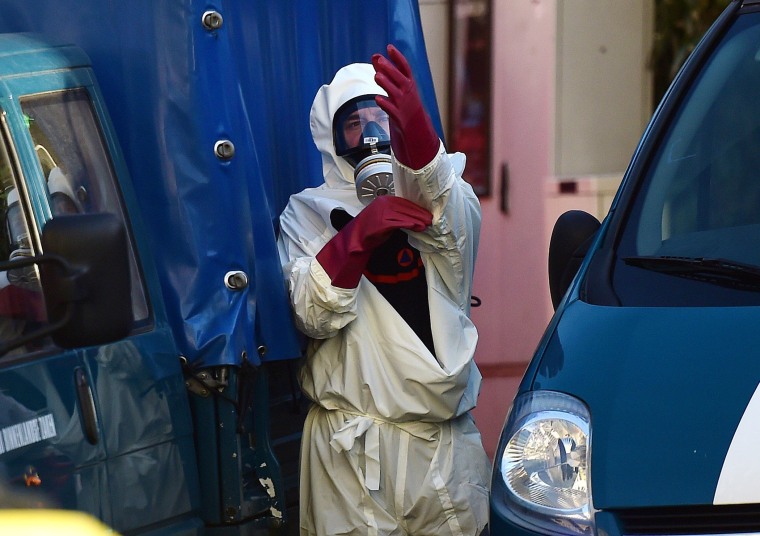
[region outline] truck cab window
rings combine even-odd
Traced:
[[[45,93],[21,98],[20,102],[49,195],[50,211],[53,217],[63,214],[108,212],[118,216],[126,223],[116,177],[104,138],[88,92],[84,87],[70,90]],[[133,246],[130,245],[132,299],[135,322],[148,319],[148,306]]]

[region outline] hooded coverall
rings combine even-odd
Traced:
[[[321,154],[325,183],[292,196],[280,219],[279,251],[297,325],[310,340],[299,378],[303,391],[314,402],[306,419],[301,450],[300,534],[317,535],[358,534],[429,535],[480,534],[487,522],[490,464],[469,411],[474,407],[482,378],[473,360],[478,335],[469,315],[472,276],[480,225],[480,205],[470,186],[461,178],[465,155],[448,155],[441,143],[436,158],[421,170],[411,170],[394,160],[393,171],[396,193],[431,211],[434,223],[423,232],[407,232],[409,244],[419,251],[423,263],[434,354],[365,276],[354,290],[335,287],[315,256],[336,233],[330,214],[338,207],[353,217],[364,208],[356,194],[351,165],[334,153],[332,116],[344,102],[364,94],[387,94],[372,80],[375,72],[371,64],[353,64],[340,69],[331,83],[318,90],[310,114],[311,132]]]

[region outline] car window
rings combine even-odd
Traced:
[[[119,216],[127,227],[119,189],[109,154],[87,89],[80,88],[22,97],[20,101],[23,113],[48,190],[50,210],[53,217],[63,214],[108,212]],[[130,242],[132,300],[135,321],[145,320],[148,316],[148,309],[141,276],[133,246]]]
[[[760,304],[760,150],[760,100],[756,97],[760,83],[760,13],[739,16],[702,66],[675,110],[649,164],[630,207],[624,210],[625,218],[617,246],[612,282],[614,294],[622,304],[650,306],[719,306]]]
[[[760,25],[756,15],[743,17],[704,68],[683,104],[662,144],[646,182],[639,209],[628,232],[633,235],[628,243],[631,255],[664,255],[698,257],[718,257],[760,265],[760,102],[757,98],[757,89],[760,85]]]

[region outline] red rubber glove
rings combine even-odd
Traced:
[[[379,54],[372,55],[372,63],[376,71],[375,82],[388,93],[388,97],[376,96],[376,103],[390,116],[390,139],[393,152],[399,162],[412,169],[418,170],[431,162],[438,153],[440,141],[429,116],[424,108],[409,65],[405,57],[392,45],[387,46],[389,60]]]
[[[373,251],[385,242],[396,229],[405,229],[416,231],[422,231],[432,223],[432,214],[425,209],[406,199],[388,194],[375,199],[333,237],[320,251],[315,257],[329,276],[334,286],[347,289],[356,288]]]

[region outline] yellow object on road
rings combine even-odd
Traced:
[[[60,536],[119,536],[117,533],[92,516],[76,511],[39,509],[9,509],[0,511],[0,533],[4,536],[47,536],[51,535]]]

